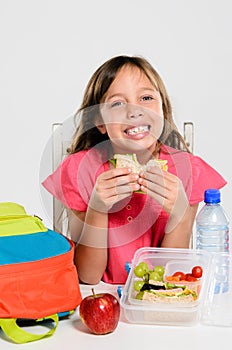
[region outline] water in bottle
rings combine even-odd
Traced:
[[[229,221],[227,216],[221,204],[220,191],[216,189],[207,189],[204,194],[204,198],[205,204],[197,216],[196,221],[196,248],[205,250],[212,253],[217,253],[221,252],[228,253],[229,251]],[[214,293],[217,294],[223,292],[227,292],[229,284],[228,281],[229,277],[229,255],[225,255],[224,259],[221,259],[222,263],[219,271],[217,274],[217,281],[215,285]]]
[[[210,252],[229,252],[229,221],[227,216],[221,204],[221,200],[220,191],[216,189],[207,189],[204,194],[204,198],[205,204],[198,214],[196,220],[196,248],[206,250]]]

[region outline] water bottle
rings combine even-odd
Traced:
[[[227,216],[221,204],[221,198],[220,191],[216,189],[207,189],[204,194],[204,200],[205,204],[202,208],[198,214],[196,218],[196,249],[203,249],[213,253],[220,252],[229,252],[229,221]]]
[[[206,250],[211,253],[229,253],[229,221],[227,216],[221,204],[220,191],[216,189],[207,189],[204,194],[204,200],[205,204],[202,208],[198,214],[196,218],[196,248]],[[229,287],[229,254],[227,254],[222,256],[220,270],[215,275],[214,294],[220,294],[228,291]]]

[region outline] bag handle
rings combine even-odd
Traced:
[[[17,319],[13,318],[0,318],[0,326],[5,334],[13,341],[16,343],[21,344],[33,341],[39,340],[46,337],[51,336],[55,331],[58,325],[58,321],[59,319],[58,314],[54,314],[54,315],[49,316],[42,319],[37,319],[36,322],[49,319],[53,320],[55,323],[54,327],[47,332],[43,334],[34,334],[26,331],[20,327],[17,323]]]

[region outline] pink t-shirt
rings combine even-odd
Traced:
[[[108,264],[102,278],[106,283],[125,283],[127,276],[125,266],[127,262],[131,262],[136,250],[142,247],[160,247],[163,238],[166,224],[168,219],[168,215],[157,202],[147,195],[139,193],[133,193],[132,197],[115,205],[113,209],[108,215],[109,230],[108,231]],[[95,181],[99,174],[109,169],[109,163],[95,148],[87,151],[82,151],[68,156],[61,164],[54,173],[49,176],[43,183],[44,187],[67,207],[79,211],[86,211]],[[168,171],[181,179],[190,203],[195,204],[201,202],[204,197],[204,191],[209,188],[215,188],[219,189],[227,183],[221,175],[201,158],[188,153],[179,151],[167,146],[162,146],[159,158],[168,160]]]

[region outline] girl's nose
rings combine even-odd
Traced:
[[[127,117],[131,119],[134,119],[139,118],[144,116],[143,110],[138,106],[129,106],[128,104],[127,113]]]

